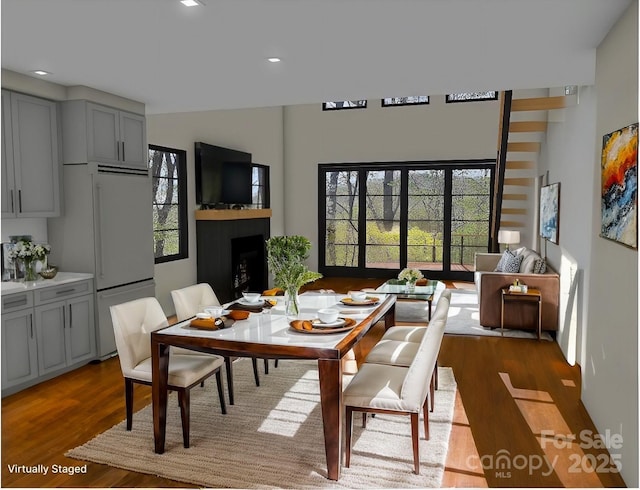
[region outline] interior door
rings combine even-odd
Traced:
[[[94,178],[94,228],[96,248],[96,282],[98,290],[127,284],[152,278],[154,274],[153,232],[152,213],[152,190],[150,177],[130,174],[99,172]]]

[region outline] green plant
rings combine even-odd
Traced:
[[[311,247],[311,242],[305,237],[297,235],[290,236],[276,236],[272,237],[266,241],[268,266],[273,276],[275,286],[279,287],[285,290],[297,292],[302,285],[313,281],[322,277],[320,273],[310,271],[303,262],[308,258]]]

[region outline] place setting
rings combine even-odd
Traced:
[[[242,292],[243,297],[228,305],[227,308],[233,311],[245,311],[257,313],[262,312],[265,308],[269,309],[277,304],[277,300],[263,299],[261,293],[253,292]]]
[[[197,312],[195,318],[190,321],[189,326],[190,327],[202,330],[217,330],[231,327],[237,320],[242,320],[248,318],[250,312],[242,311],[237,311],[225,309],[221,306],[215,306],[205,307],[203,312]]]
[[[379,297],[370,295],[364,291],[350,291],[348,296],[341,299],[340,301],[343,305],[352,306],[358,306],[360,307],[377,305],[380,301]]]
[[[356,325],[356,321],[352,318],[342,317],[339,311],[331,308],[324,308],[317,311],[317,318],[306,320],[294,320],[290,321],[290,325],[291,329],[301,333],[312,334],[333,334],[343,332],[350,330]]]

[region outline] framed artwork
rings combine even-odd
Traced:
[[[555,244],[558,244],[559,224],[560,182],[541,187],[540,198],[540,210],[539,214],[540,220],[540,236],[550,241]]]
[[[638,137],[638,122],[603,136],[601,163],[601,236],[637,250],[637,159]]]

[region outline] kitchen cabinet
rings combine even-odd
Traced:
[[[7,388],[34,380],[38,377],[37,349],[33,314],[33,292],[22,292],[2,297],[2,328],[1,332],[2,350],[2,386],[3,392]]]
[[[36,289],[2,296],[2,396],[7,395],[65,372],[96,358],[96,341],[93,279],[84,279],[75,281],[59,283],[52,281],[50,286],[43,282],[36,282]]]
[[[2,195],[1,208],[2,218],[11,218],[54,217],[60,215],[60,168],[58,138],[57,102],[3,90],[2,95]]]
[[[63,103],[62,115],[63,125],[63,162],[69,164],[76,164],[93,162],[128,168],[147,169],[148,165],[148,154],[146,142],[146,121],[145,116],[85,101],[68,101]]]

